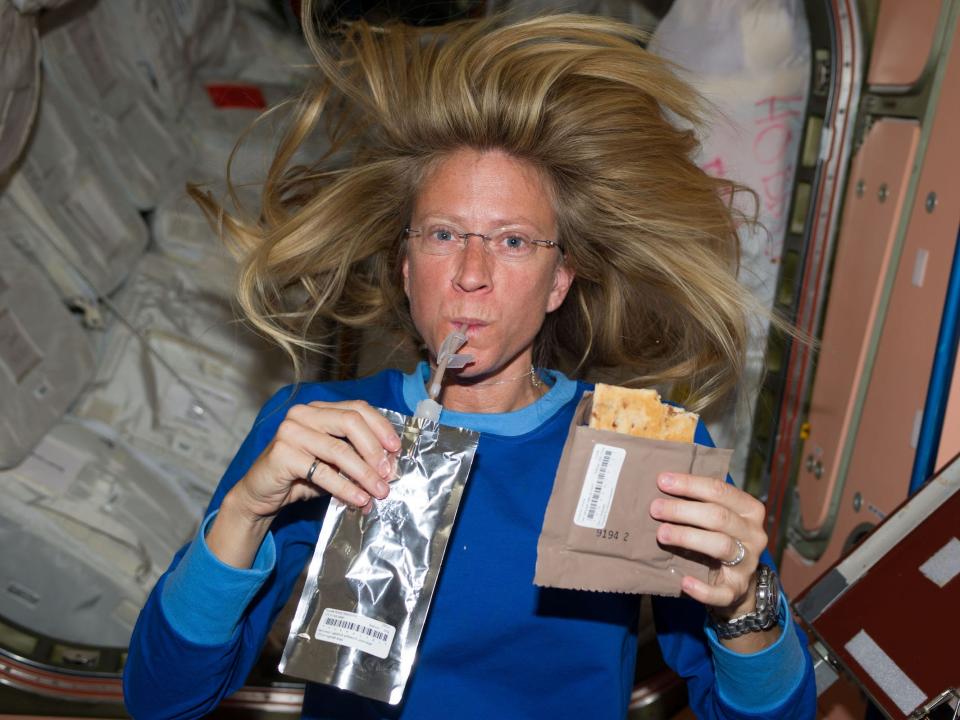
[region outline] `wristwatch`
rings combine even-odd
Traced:
[[[757,569],[756,596],[756,607],[754,611],[726,620],[718,619],[711,613],[707,613],[710,623],[719,638],[725,639],[735,638],[751,632],[764,631],[772,628],[780,621],[780,592],[778,578],[772,569],[766,564],[760,564]]]

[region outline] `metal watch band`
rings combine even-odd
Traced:
[[[727,620],[719,620],[712,613],[708,613],[709,621],[720,639],[728,639],[738,637],[748,633],[768,630],[772,628],[779,622],[780,608],[780,594],[778,578],[772,569],[767,564],[760,564],[757,569],[756,602],[756,610]]]

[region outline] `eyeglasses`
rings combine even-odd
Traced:
[[[538,246],[561,249],[559,243],[554,241],[532,239],[522,232],[507,230],[488,235],[471,232],[461,232],[457,228],[447,225],[432,225],[425,228],[417,229],[405,228],[406,235],[417,239],[417,248],[423,253],[433,255],[452,255],[464,250],[470,237],[477,237],[481,239],[484,249],[499,259],[510,261],[524,260],[532,255]]]

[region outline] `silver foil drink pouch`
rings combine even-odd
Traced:
[[[431,420],[380,410],[393,424],[401,440],[396,476],[386,499],[376,501],[369,515],[331,499],[279,666],[281,673],[347,690],[369,698],[393,704],[399,704],[414,662],[418,645],[479,438],[478,432],[442,425]]]

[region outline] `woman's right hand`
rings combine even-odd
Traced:
[[[275,436],[244,476],[227,494],[206,536],[207,546],[224,562],[239,567],[249,567],[274,516],[286,505],[328,493],[349,505],[364,508],[373,497],[385,498],[389,491],[387,481],[394,472],[390,454],[400,450],[400,440],[389,421],[364,401],[353,401],[330,403],[318,402],[290,406]],[[315,460],[319,461],[310,481],[305,478]]]
[[[347,504],[363,508],[373,496],[381,499],[387,496],[391,467],[389,454],[400,450],[400,441],[390,422],[364,401],[349,401],[333,403],[314,402],[292,406],[279,426],[274,438],[236,487],[245,510],[252,516],[260,518],[272,517],[283,507],[292,502],[316,497],[325,491]],[[309,482],[305,478],[315,460],[320,460]]]

